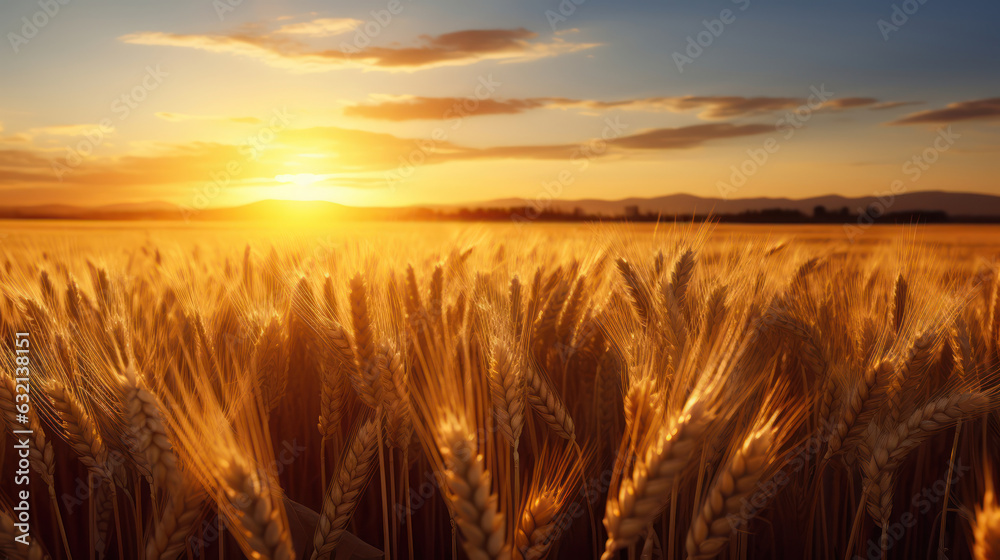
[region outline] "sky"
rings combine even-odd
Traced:
[[[724,198],[850,196],[934,190],[1000,194],[1000,35],[995,30],[1000,4],[982,1],[906,0],[774,1],[522,0],[189,1],[35,0],[0,4],[0,206],[45,204],[100,205],[162,201],[193,209],[244,204],[265,199],[320,200],[367,206],[450,204],[518,197],[530,200],[647,197],[678,193]]]

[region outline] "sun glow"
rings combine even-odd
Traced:
[[[276,197],[281,199],[306,201],[311,200],[330,200],[331,189],[317,185],[329,176],[306,173],[299,174],[284,174],[276,176],[275,179],[279,184]]]

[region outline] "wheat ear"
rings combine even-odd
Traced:
[[[181,480],[177,465],[177,458],[163,422],[161,411],[162,406],[156,396],[152,394],[136,376],[130,366],[126,371],[129,386],[126,393],[129,420],[137,432],[136,451],[144,456],[150,468],[154,485],[161,490],[172,492],[180,490]]]
[[[176,560],[186,549],[188,536],[201,516],[203,510],[204,492],[192,481],[185,480],[181,489],[171,495],[165,506],[162,514],[156,523],[146,543],[146,560]]]
[[[526,505],[523,512],[515,533],[515,541],[516,553],[525,560],[542,560],[547,554],[553,541],[556,527],[555,518],[559,508],[555,497],[547,493],[539,496]]]
[[[446,498],[454,519],[463,537],[463,546],[470,560],[506,560],[510,558],[510,550],[505,541],[506,529],[502,513],[498,512],[498,498],[492,489],[490,472],[486,469],[483,455],[478,453],[474,436],[453,417],[441,424],[439,430],[441,455],[445,465],[444,479],[447,490]]]
[[[690,463],[701,436],[708,424],[709,416],[702,401],[696,398],[686,406],[684,410],[664,426],[654,441],[650,443],[641,459],[636,461],[630,477],[622,481],[617,494],[609,494],[604,521],[608,535],[602,560],[610,560],[616,551],[633,543],[641,536],[667,501],[675,479]]]
[[[323,369],[323,386],[321,390],[321,415],[319,423],[320,432],[324,439],[334,434],[339,423],[339,419],[344,406],[345,390],[345,376],[354,386],[358,377],[356,364],[354,358],[353,343],[349,334],[343,327],[332,320],[327,320],[322,323],[323,327],[323,338],[332,354],[332,366]]]
[[[265,410],[270,411],[277,407],[287,388],[288,383],[286,345],[282,331],[282,327],[279,317],[273,316],[254,345],[252,356],[252,361],[255,375],[262,394]]]
[[[891,513],[893,481],[893,473],[909,453],[935,432],[948,428],[959,420],[974,416],[989,406],[990,399],[982,393],[959,393],[937,399],[914,411],[905,422],[884,431],[870,430],[875,440],[868,443],[872,449],[870,458],[862,464],[863,490],[869,511],[880,527],[884,527]]]
[[[321,371],[322,383],[320,397],[320,411],[318,427],[321,436],[325,440],[338,432],[344,407],[345,387],[344,381],[345,365],[324,365]]]
[[[108,452],[102,438],[89,414],[78,400],[60,383],[56,382],[51,384],[46,391],[60,419],[69,444],[79,456],[81,462],[93,473],[102,479],[110,477],[106,467]]]
[[[652,306],[652,299],[647,289],[640,279],[638,274],[629,262],[623,258],[619,258],[616,262],[619,271],[627,287],[631,303],[640,321],[644,326],[647,325],[651,316]]]
[[[239,526],[231,526],[232,530],[239,532],[242,539],[260,560],[291,560],[294,556],[290,534],[279,508],[275,506],[269,485],[263,484],[260,478],[261,474],[250,469],[233,459],[223,469],[226,496],[228,503],[239,522]]]
[[[51,560],[51,557],[47,554],[37,538],[31,538],[27,547],[14,539],[21,534],[17,529],[15,525],[15,518],[3,509],[0,509],[0,553],[5,553],[4,558],[9,558],[12,560]]]
[[[509,349],[502,341],[498,340],[494,343],[488,375],[489,385],[498,428],[511,447],[516,451],[524,423],[525,394],[522,370],[515,365]]]
[[[890,377],[894,371],[891,362],[886,360],[874,367],[868,368],[863,376],[855,386],[845,403],[839,417],[834,424],[828,444],[828,448],[825,459],[828,460],[838,452],[852,436],[857,436],[875,415],[883,399]]]
[[[407,372],[400,353],[387,346],[382,349],[378,362],[383,388],[383,394],[386,398],[385,409],[387,434],[390,445],[403,450],[409,446],[413,430],[410,395]]]
[[[526,372],[527,382],[527,398],[530,405],[549,427],[559,436],[571,441],[575,441],[575,427],[572,419],[560,398],[549,385],[546,379],[538,372],[534,368],[528,367]]]
[[[341,538],[366,485],[373,467],[376,448],[375,438],[377,427],[373,420],[368,420],[358,429],[344,455],[335,478],[330,481],[313,538],[315,548],[310,560],[330,558]]]
[[[767,426],[747,437],[742,446],[730,458],[711,487],[700,511],[693,521],[687,535],[686,547],[689,560],[707,560],[718,555],[729,541],[734,529],[732,517],[739,514],[742,500],[751,494],[766,469],[774,435],[772,426]],[[748,521],[739,517],[741,523]]]

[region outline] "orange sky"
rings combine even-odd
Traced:
[[[0,195],[5,205],[56,203],[91,205],[160,200],[195,208],[241,204],[263,199],[329,200],[354,205],[400,205],[478,201],[506,197],[619,198],[684,192],[709,197],[872,195],[901,180],[907,189],[998,193],[1000,133],[995,45],[967,54],[968,43],[993,32],[959,6],[929,7],[889,35],[877,22],[891,13],[852,1],[834,15],[786,4],[781,11],[739,0],[712,6],[688,1],[668,10],[625,1],[618,9],[592,5],[564,15],[558,2],[496,6],[392,0],[336,10],[321,2],[244,2],[216,11],[209,6],[136,7],[106,0],[90,6],[68,4],[32,33],[33,5],[0,7],[10,46],[0,61],[2,75],[15,77],[0,90]],[[947,41],[955,22],[963,23],[963,45]]]

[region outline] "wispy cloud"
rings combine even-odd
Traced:
[[[905,106],[917,105],[923,103],[919,101],[890,101],[888,102],[883,102],[872,105],[869,109],[874,111],[887,110]]]
[[[867,107],[873,107],[879,103],[878,99],[870,97],[844,97],[842,98],[835,98],[825,102],[823,108],[835,110],[843,110]]]
[[[619,110],[654,112],[698,112],[699,119],[708,120],[722,120],[752,116],[794,109],[806,103],[807,99],[792,97],[699,96],[649,97],[607,101],[556,97],[481,100],[451,97],[384,96],[370,103],[347,106],[343,112],[348,116],[395,121],[416,120],[447,120],[457,115],[470,116],[516,114],[537,109],[579,109],[600,111]],[[880,104],[878,99],[867,97],[853,97],[833,100],[823,105],[827,110],[845,110],[863,107],[874,108]]]
[[[650,150],[669,150],[693,148],[712,141],[756,135],[774,131],[774,127],[769,125],[757,124],[736,125],[731,123],[716,123],[674,128],[666,128],[656,129],[621,138],[614,143],[618,146],[627,149]]]
[[[136,188],[153,197],[184,184],[194,185],[207,180],[229,161],[241,161],[242,168],[239,179],[232,182],[232,187],[276,184],[279,176],[305,173],[336,178],[337,184],[365,184],[366,175],[398,168],[400,157],[415,150],[420,140],[381,133],[335,127],[314,127],[281,131],[258,159],[249,160],[238,145],[204,142],[152,146],[124,155],[89,159],[60,182],[52,172],[52,154],[37,150],[0,150],[0,184],[9,189],[31,187],[89,188],[98,193],[110,189]],[[772,132],[774,127],[760,124],[711,123],[684,127],[651,129],[608,141],[608,148],[595,157],[625,157],[649,152],[691,149],[714,142]],[[437,142],[435,151],[427,156],[425,164],[443,164],[454,161],[515,159],[530,160],[570,160],[594,139],[582,139],[577,144],[517,145],[476,148],[448,142]]]
[[[393,121],[420,120],[444,120],[460,116],[475,116],[509,114],[515,114],[546,106],[546,99],[512,99],[508,100],[447,97],[430,97],[396,96],[384,98],[376,103],[351,105],[344,108],[344,114],[348,116]]]
[[[317,31],[330,26],[314,22],[312,27],[295,24],[287,25],[272,33],[253,24],[229,34],[187,34],[156,32],[141,32],[123,36],[119,39],[130,44],[182,47],[253,58],[273,66],[298,71],[321,71],[353,67],[387,71],[412,71],[448,65],[467,65],[486,60],[498,60],[504,62],[522,62],[580,51],[595,47],[597,43],[575,43],[556,37],[540,41],[538,33],[525,29],[480,29],[459,31],[435,36],[421,35],[413,46],[370,46],[359,48],[345,41],[335,48],[314,46],[291,37],[288,28]],[[323,36],[303,31],[300,36]]]
[[[991,120],[1000,118],[1000,97],[984,99],[965,101],[948,104],[945,108],[928,110],[912,113],[888,124],[894,125],[925,124],[936,124],[975,120]]]
[[[275,31],[276,35],[281,33],[314,37],[326,37],[339,35],[350,31],[364,23],[360,20],[349,18],[321,18],[310,21],[284,25]]]

